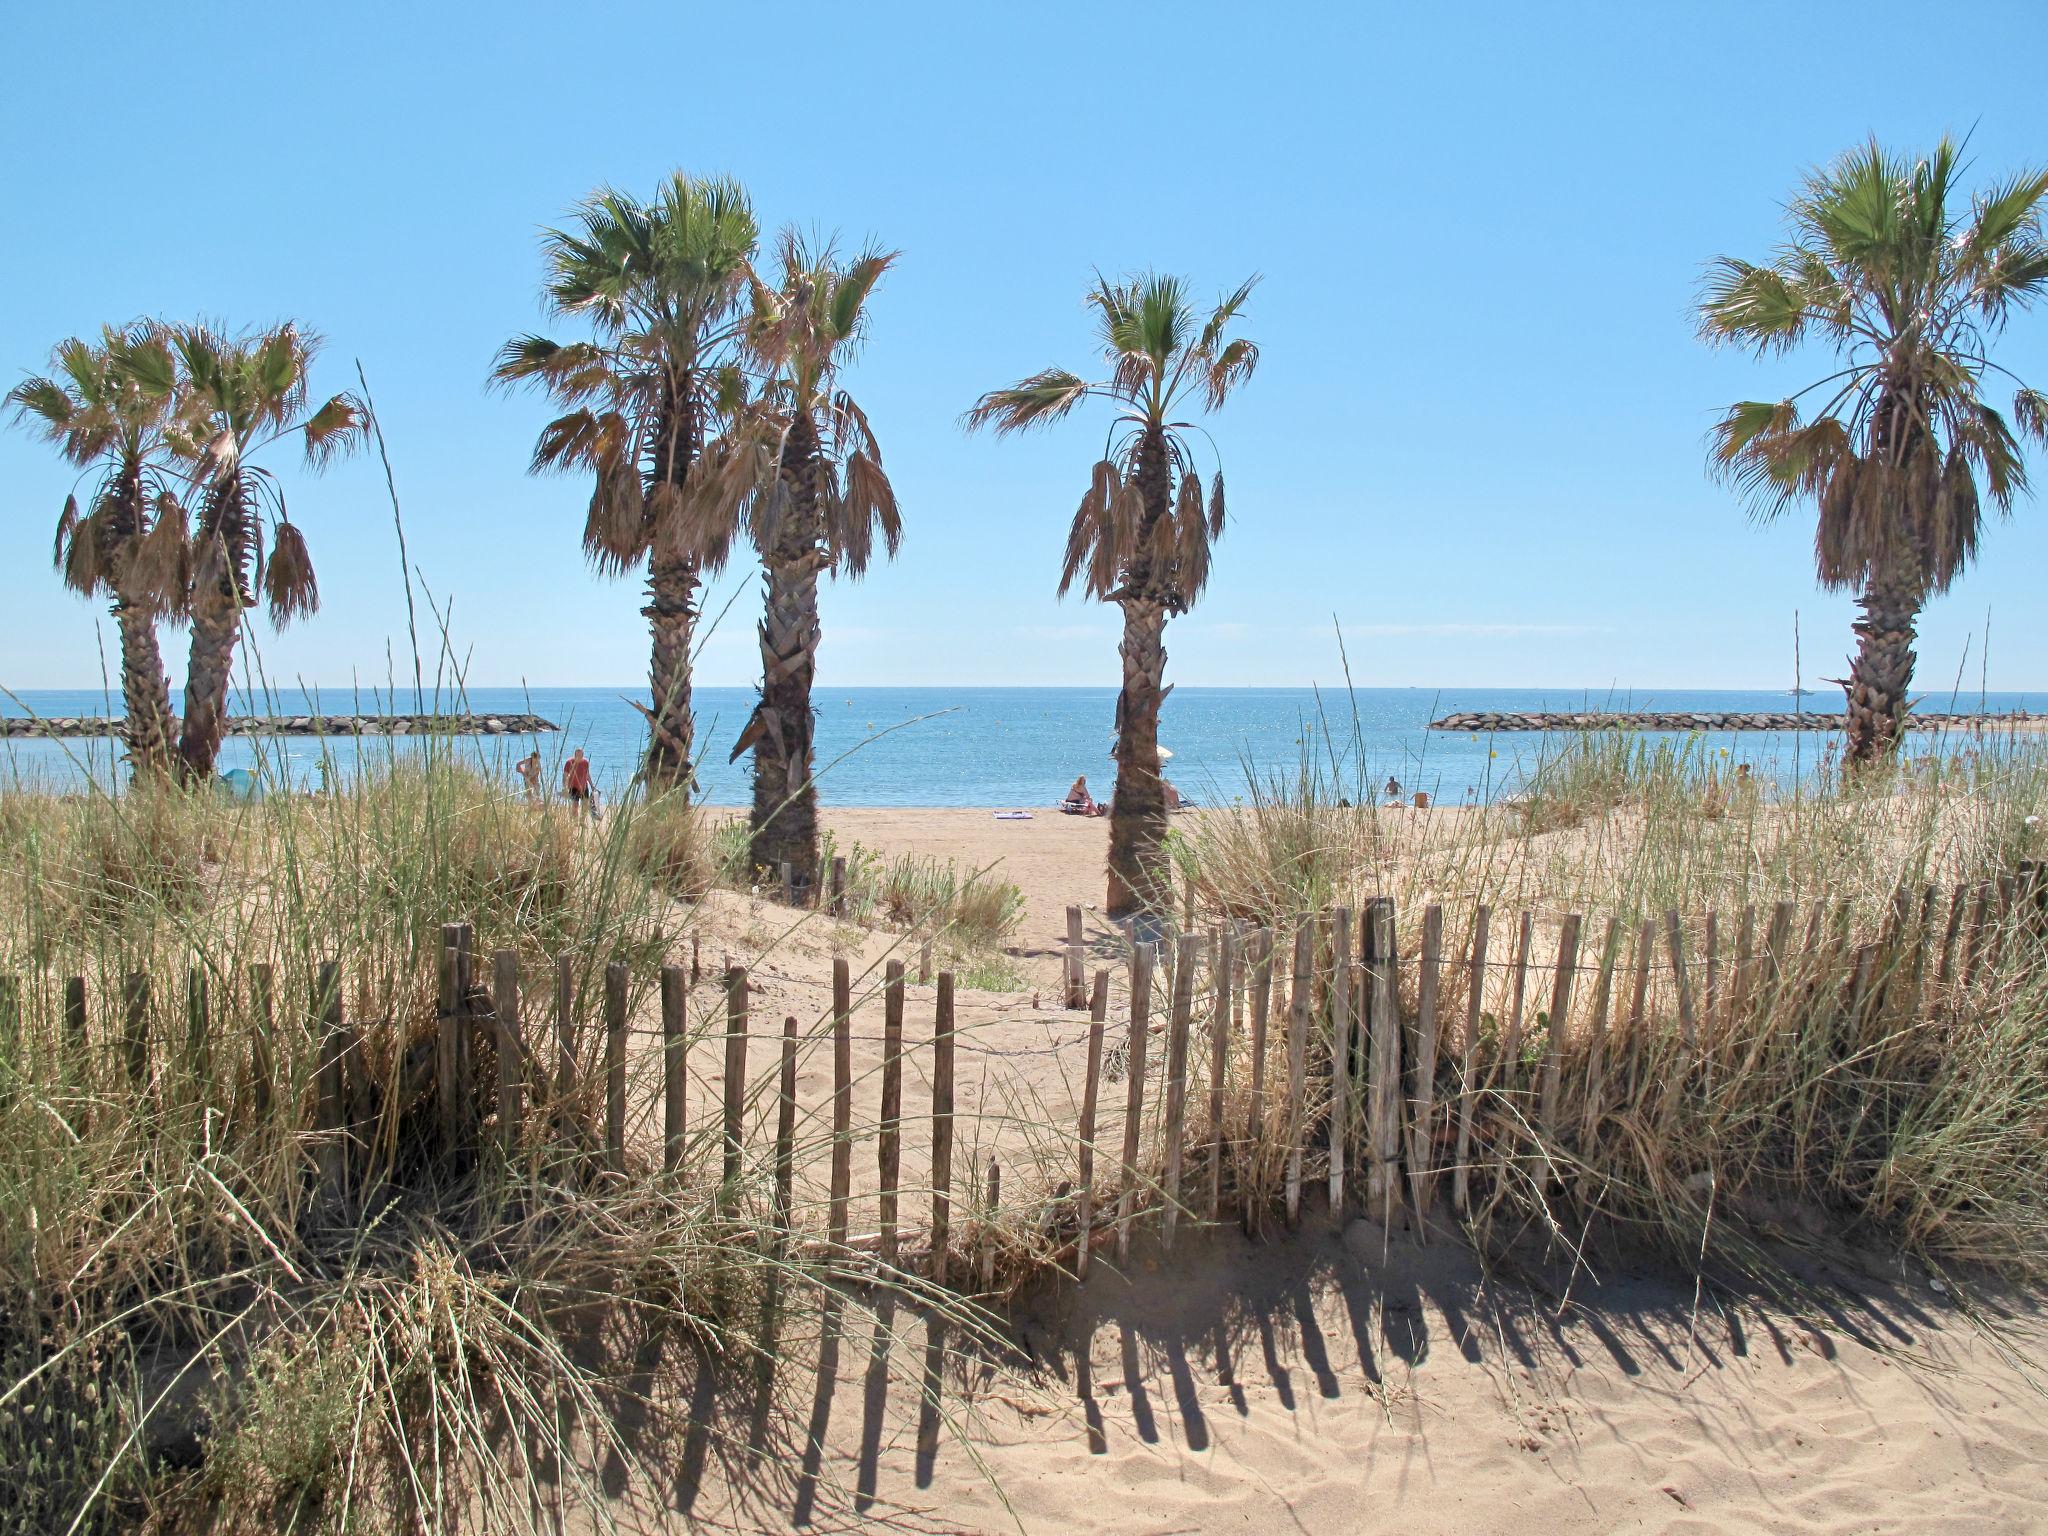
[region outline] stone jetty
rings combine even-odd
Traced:
[[[247,736],[319,737],[324,736],[438,736],[520,735],[558,731],[559,727],[539,715],[523,713],[465,714],[432,714],[247,716],[229,717],[226,728],[229,734]],[[0,738],[80,738],[122,735],[124,724],[122,717],[0,717]],[[172,720],[169,731],[175,739],[180,722]]]
[[[1843,713],[1586,711],[1582,712],[1457,712],[1431,722],[1429,729],[1472,733],[1626,731],[1679,732],[1794,731],[1845,732],[1847,719]],[[1909,729],[1999,733],[2012,730],[2033,731],[2048,728],[2048,715],[1953,713],[1912,712],[1907,718]]]

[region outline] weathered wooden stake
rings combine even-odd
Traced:
[[[793,1187],[793,1168],[798,1046],[798,1022],[794,1015],[785,1016],[782,1035],[774,1164],[773,1224],[778,1232],[786,1235],[790,1229]],[[895,1257],[893,1220],[884,1254],[885,1262],[893,1264]],[[894,1182],[892,1177],[887,1183],[893,1214]]]
[[[950,1220],[953,1144],[955,1027],[954,1020],[954,977],[949,971],[937,977],[932,1099],[933,1142],[931,1156],[933,1209],[931,1239],[932,1278],[935,1284],[943,1285],[946,1281]]]
[[[557,1066],[555,1084],[555,1133],[566,1145],[573,1145],[582,1139],[574,1105],[577,1082],[575,1015],[576,986],[573,956],[565,954],[557,957],[555,968],[555,1011]]]
[[[1558,1129],[1557,1108],[1560,1089],[1562,1056],[1569,1029],[1569,1014],[1578,957],[1582,919],[1579,913],[1567,913],[1562,924],[1549,1015],[1547,1046],[1539,1102],[1540,1122],[1546,1134],[1555,1138]]]
[[[843,955],[833,960],[832,1004],[833,1064],[833,1132],[827,1238],[835,1250],[843,1248],[848,1233],[852,1144],[851,985],[849,960]]]
[[[663,1042],[664,1173],[672,1175],[682,1167],[687,1143],[688,1115],[687,1071],[688,1031],[688,979],[681,967],[665,964],[660,971],[660,998]]]
[[[1344,1185],[1349,1147],[1352,1100],[1353,1013],[1352,1000],[1352,910],[1339,906],[1332,913],[1331,1051],[1331,1101],[1329,1131],[1328,1203],[1332,1219],[1341,1221],[1344,1207]]]
[[[893,958],[885,964],[883,1058],[878,1143],[880,1250],[883,1266],[893,1268],[897,1262],[901,1152],[902,1045],[905,1003],[904,964]]]
[[[1084,965],[1084,935],[1082,910],[1077,904],[1066,907],[1066,936],[1067,950],[1065,960],[1065,1008],[1078,1009],[1087,1006],[1087,995]]]
[[[521,1021],[521,1005],[516,951],[501,948],[493,954],[493,1007],[498,1063],[498,1106],[500,1138],[503,1154],[508,1163],[517,1155],[521,1137],[524,1106],[525,1052]]]
[[[1667,938],[1683,1044],[1689,1051],[1696,1046],[1698,1036],[1697,1021],[1688,975],[1681,917],[1677,909],[1668,909],[1665,918]]]
[[[722,1141],[721,1186],[730,1202],[742,1173],[745,1127],[747,1056],[750,1021],[750,981],[745,967],[733,966],[725,974],[726,1023],[722,1080]]]
[[[1251,1072],[1247,1141],[1255,1172],[1252,1189],[1245,1202],[1245,1215],[1251,1218],[1254,1202],[1265,1198],[1263,1144],[1267,1090],[1267,1040],[1271,1005],[1273,942],[1271,931],[1261,927],[1252,935],[1250,950],[1250,1050]]]
[[[1960,982],[1965,989],[1973,984],[1985,957],[1988,932],[1988,924],[1994,886],[1988,879],[1977,886],[1971,908]]]
[[[1711,1036],[1717,1014],[1717,1004],[1721,996],[1719,981],[1719,936],[1718,913],[1711,908],[1704,919],[1703,950],[1703,965],[1700,1014],[1705,1034]]]
[[[1194,979],[1199,953],[1199,939],[1185,934],[1177,940],[1175,972],[1170,1006],[1164,1130],[1166,1134],[1164,1244],[1170,1249],[1176,1228],[1180,1202],[1185,1136],[1187,1061]]]
[[[1095,1141],[1101,1067],[1111,973],[1105,968],[1096,970],[1091,999],[1084,1086],[1079,1128],[1077,1184],[1077,1206],[1078,1242],[1076,1257],[1076,1280],[1086,1280],[1093,1245]]]
[[[933,973],[934,949],[933,940],[928,936],[921,941],[919,954],[918,985],[931,984]]]
[[[1398,1006],[1395,910],[1393,897],[1374,898],[1370,915],[1374,927],[1371,1023],[1371,1072],[1370,1127],[1372,1163],[1367,1196],[1380,1208],[1383,1222],[1391,1226],[1394,1209],[1400,1202],[1400,1162],[1403,1122],[1402,1025]]]
[[[1222,1176],[1226,1145],[1225,1107],[1229,1050],[1234,1013],[1238,936],[1233,926],[1225,926],[1217,936],[1212,984],[1210,1093],[1209,1098],[1211,1141],[1209,1218],[1212,1223],[1220,1220]]]
[[[1583,1115],[1582,1142],[1590,1144],[1602,1115],[1606,1042],[1613,976],[1620,949],[1621,929],[1618,917],[1609,916],[1606,926],[1590,1024],[1586,1093]]]
[[[625,1168],[626,1065],[629,969],[623,962],[608,963],[605,971],[606,1067],[605,1145],[608,1167],[613,1173],[623,1175]]]
[[[1958,937],[1964,918],[1968,892],[1967,886],[1959,882],[1953,890],[1937,974],[1937,984],[1945,988],[1954,977],[1954,963]]]
[[[1512,978],[1511,1000],[1501,1051],[1501,1069],[1506,1082],[1512,1086],[1519,1074],[1524,1029],[1527,977],[1533,942],[1533,913],[1525,909],[1520,916]]]
[[[1441,906],[1432,902],[1425,907],[1422,932],[1418,994],[1416,1059],[1412,1066],[1412,1113],[1409,1119],[1408,1158],[1412,1200],[1419,1217],[1429,1210],[1433,1177],[1433,1123],[1435,1108],[1435,1083],[1439,1044],[1438,1014],[1443,918]]]
[[[828,877],[828,892],[831,916],[843,918],[846,914],[846,884],[847,862],[845,856],[835,855],[831,860]]]
[[[251,1044],[252,1096],[256,1116],[259,1121],[267,1119],[272,1107],[276,1069],[275,1060],[274,971],[270,962],[256,962],[250,966],[250,987],[254,1034]]]
[[[1766,940],[1766,952],[1770,984],[1775,992],[1782,989],[1786,976],[1791,930],[1796,913],[1796,904],[1790,901],[1780,901],[1774,905]]]
[[[465,1086],[460,1079],[461,1058],[459,1039],[464,1003],[458,980],[457,961],[460,924],[443,924],[439,952],[436,1054],[436,1096],[443,1154],[457,1157],[462,1149],[461,1106]]]
[[[74,1055],[76,1068],[82,1073],[87,1064],[88,1039],[85,979],[81,975],[66,978],[63,1005],[63,1030],[65,1047]]]
[[[1131,1224],[1137,1198],[1138,1156],[1142,1128],[1145,1060],[1149,1033],[1149,1011],[1156,947],[1148,942],[1134,946],[1130,977],[1130,1031],[1126,1062],[1127,1098],[1117,1216],[1117,1254],[1120,1262],[1127,1257]]]
[[[1298,1222],[1305,1136],[1306,1043],[1311,1017],[1316,918],[1311,914],[1300,919],[1296,928],[1287,1045],[1288,1060],[1287,1147],[1285,1194],[1286,1219],[1291,1226]]]
[[[1482,903],[1476,908],[1468,970],[1467,1022],[1462,1047],[1458,1125],[1453,1174],[1453,1201],[1460,1215],[1469,1215],[1469,1166],[1476,1097],[1474,1078],[1477,1042],[1482,1028],[1490,918],[1490,907]]]
[[[124,981],[124,1042],[127,1071],[131,1082],[138,1088],[146,1087],[149,1074],[149,1015],[150,981],[148,973],[139,971],[128,974]]]

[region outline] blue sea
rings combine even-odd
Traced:
[[[1389,778],[1449,805],[1512,794],[1556,742],[1534,732],[1482,737],[1426,730],[1429,720],[1456,711],[1527,711],[1608,707],[1684,711],[1783,711],[1795,706],[1785,691],[1461,689],[1362,689],[1353,694],[1307,690],[1176,687],[1163,709],[1160,740],[1173,753],[1167,775],[1191,800],[1224,804],[1247,794],[1248,778],[1291,780],[1310,759],[1343,794],[1377,793]],[[828,802],[852,806],[1048,807],[1080,773],[1100,799],[1113,787],[1114,688],[846,688],[816,694],[820,788]],[[537,738],[478,738],[464,746],[486,771],[511,778],[511,761],[537,744],[551,768],[577,746],[594,761],[601,792],[619,793],[630,780],[645,738],[644,720],[625,700],[645,692],[626,684],[616,689],[472,689],[439,705],[478,713],[532,711],[557,723],[562,731]],[[745,762],[725,761],[755,699],[748,688],[698,688],[696,696],[703,796],[713,804],[742,805],[750,795]],[[1810,774],[1838,744],[1821,732],[1715,734],[1695,748],[1784,785]],[[378,761],[407,748],[401,739],[290,739],[263,745],[270,778],[282,767],[301,786]],[[17,775],[59,784],[84,772],[111,778],[106,743],[0,741]],[[365,713],[414,708],[409,689],[395,699],[343,689],[278,695],[257,711],[238,698],[232,712]],[[103,692],[45,690],[0,700],[0,714],[90,715],[110,712]],[[1951,701],[1946,693],[1924,700],[1928,709],[2040,710],[2040,698],[2003,692]],[[258,748],[244,738],[229,738],[221,767],[252,766]],[[1808,711],[1840,710],[1840,695],[1830,690],[1804,699]],[[1916,751],[1945,750],[1932,738],[1915,740]]]

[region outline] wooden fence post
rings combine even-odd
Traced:
[[[937,979],[933,1065],[932,1110],[933,1140],[931,1156],[933,1209],[931,1239],[932,1281],[938,1286],[946,1283],[950,1220],[953,1143],[955,1026],[954,1021],[954,978],[951,972],[941,972]]]
[[[933,978],[934,944],[930,935],[921,940],[919,955],[918,984],[923,985],[930,984]]]
[[[1374,927],[1374,960],[1371,1055],[1371,1108],[1372,1167],[1368,1193],[1381,1209],[1383,1223],[1391,1225],[1394,1208],[1400,1202],[1400,1161],[1403,1117],[1402,1028],[1398,1005],[1395,910],[1394,899],[1382,896],[1375,899],[1370,913]]]
[[[850,1019],[852,1009],[850,967],[847,957],[838,955],[833,962],[832,1003],[833,1060],[834,1064],[833,1127],[828,1239],[835,1251],[844,1247],[848,1233],[851,1166],[851,1129],[852,1083]]]
[[[1958,937],[1964,917],[1967,898],[1967,886],[1959,881],[1953,890],[1941,952],[1936,984],[1946,988],[1954,976],[1954,961]]]
[[[1306,1040],[1311,1018],[1316,919],[1312,913],[1299,918],[1295,933],[1287,1047],[1288,1055],[1287,1155],[1285,1193],[1286,1218],[1290,1226],[1298,1223],[1306,1125],[1305,1116]]]
[[[1083,919],[1081,907],[1077,905],[1069,905],[1066,909],[1065,1008],[1078,1009],[1087,1005]]]
[[[1106,968],[1096,971],[1091,999],[1085,1075],[1079,1129],[1077,1184],[1077,1219],[1079,1235],[1076,1257],[1076,1281],[1086,1279],[1093,1245],[1095,1142],[1101,1068],[1111,973]]]
[[[1340,906],[1333,911],[1332,936],[1331,1033],[1331,1101],[1329,1131],[1328,1203],[1332,1220],[1342,1221],[1352,1101],[1352,911]]]
[[[1766,950],[1770,982],[1774,992],[1782,989],[1786,975],[1791,929],[1796,913],[1796,904],[1790,901],[1781,901],[1775,904],[1767,933]]]
[[[1747,903],[1742,910],[1733,976],[1720,1029],[1724,1038],[1734,1033],[1754,988],[1754,949],[1756,909],[1754,903]]]
[[[1144,1074],[1149,1028],[1149,1010],[1156,951],[1151,943],[1135,944],[1131,964],[1130,1031],[1126,1063],[1127,1097],[1117,1218],[1117,1254],[1120,1262],[1127,1258],[1132,1217],[1135,1208],[1143,1103]]]
[[[575,977],[573,957],[565,954],[557,957],[555,983],[557,1071],[555,1085],[556,1132],[565,1144],[573,1145],[582,1139],[574,1107],[577,1079],[575,1027]]]
[[[1557,1133],[1557,1108],[1561,1079],[1562,1055],[1566,1041],[1582,924],[1582,914],[1568,913],[1562,922],[1549,1016],[1547,1048],[1539,1102],[1539,1121],[1546,1135],[1555,1137]]]
[[[1176,942],[1176,962],[1169,1020],[1165,1110],[1166,1170],[1164,1247],[1170,1249],[1176,1228],[1180,1202],[1185,1133],[1187,1058],[1191,1023],[1193,986],[1200,940],[1184,934]]]
[[[1459,1116],[1453,1175],[1453,1202],[1460,1216],[1469,1215],[1469,1166],[1475,1107],[1474,1073],[1477,1043],[1484,1019],[1483,1009],[1491,908],[1482,903],[1476,908],[1468,969],[1467,1023],[1462,1048]]]
[[[1216,963],[1212,979],[1210,1102],[1211,1149],[1209,1218],[1212,1223],[1220,1220],[1222,1176],[1226,1145],[1225,1117],[1228,1058],[1235,993],[1234,978],[1237,961],[1237,933],[1228,925],[1219,932],[1216,942]]]
[[[1683,1044],[1689,1050],[1695,1047],[1698,1038],[1697,1023],[1687,969],[1681,917],[1676,908],[1667,910],[1665,915],[1666,933]]]
[[[842,855],[834,855],[830,863],[828,892],[831,916],[841,918],[846,915],[846,887],[847,859]]]
[[[498,1103],[500,1136],[504,1155],[508,1163],[517,1155],[523,1122],[525,1054],[521,1021],[517,952],[503,948],[493,954],[493,1006],[498,1062]]]
[[[725,972],[725,1034],[722,1085],[722,1137],[721,1185],[723,1201],[731,1201],[744,1168],[742,1162],[746,1093],[747,1054],[750,1020],[750,984],[747,969],[734,965]]]
[[[1966,990],[1973,983],[1985,957],[1987,937],[1987,927],[1993,889],[1992,882],[1984,881],[1977,885],[1971,909],[1960,981]]]
[[[672,1176],[682,1167],[687,1143],[688,1107],[687,1103],[688,981],[680,966],[665,965],[660,968],[660,998],[663,1045],[663,1172]]]
[[[1409,1178],[1420,1231],[1421,1219],[1429,1212],[1433,1175],[1433,1129],[1435,1081],[1439,1047],[1439,997],[1443,917],[1441,905],[1432,902],[1425,907],[1419,964],[1416,1059],[1413,1065],[1413,1107],[1409,1122]]]
[[[606,1070],[605,1138],[607,1165],[614,1174],[624,1175],[625,1167],[626,1060],[629,970],[625,963],[614,961],[607,965],[605,974]]]
[[[773,1224],[778,1234],[787,1237],[791,1224],[798,1040],[798,1020],[792,1015],[784,1017],[778,1087],[778,1111],[774,1160]],[[894,1233],[890,1230],[884,1253],[885,1261],[893,1264],[895,1258]]]
[[[146,972],[137,971],[129,974],[124,981],[124,1045],[126,1066],[129,1078],[138,1089],[146,1088],[149,1076],[149,1026],[150,978]]]
[[[890,959],[885,970],[883,1054],[878,1152],[879,1176],[880,1252],[882,1265],[893,1270],[898,1258],[899,1191],[901,1156],[901,1098],[905,968],[902,960]]]
[[[1710,908],[1704,919],[1702,983],[1699,1014],[1704,1035],[1711,1036],[1720,996],[1719,983],[1719,941],[1718,912]]]
[[[1250,942],[1250,1051],[1251,1073],[1247,1136],[1254,1175],[1243,1211],[1249,1222],[1256,1202],[1264,1198],[1264,1143],[1268,1034],[1272,984],[1273,934],[1263,926],[1252,934]]]
[[[313,1000],[318,1046],[316,1077],[316,1130],[318,1134],[317,1165],[320,1177],[322,1204],[330,1220],[345,1206],[348,1157],[343,1138],[344,1041],[340,966],[330,959],[318,966]]]
[[[1602,1107],[1607,1032],[1613,974],[1620,950],[1621,930],[1618,917],[1610,916],[1607,920],[1590,1024],[1586,1092],[1581,1134],[1582,1144],[1590,1145],[1599,1123]]]
[[[1526,1006],[1526,983],[1533,942],[1533,913],[1525,909],[1520,916],[1512,979],[1511,999],[1501,1050],[1501,1070],[1505,1081],[1511,1085],[1519,1075]]]

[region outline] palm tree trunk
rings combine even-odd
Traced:
[[[1164,843],[1169,821],[1159,755],[1158,720],[1164,697],[1164,629],[1170,610],[1164,593],[1152,591],[1154,573],[1149,555],[1142,552],[1126,575],[1122,600],[1124,632],[1120,647],[1123,678],[1116,711],[1116,783],[1112,800],[1106,908],[1112,918],[1167,910],[1170,905]],[[1134,480],[1145,507],[1136,547],[1149,551],[1153,525],[1170,511],[1171,488],[1164,432],[1152,425],[1139,445]]]
[[[1157,603],[1132,597],[1123,601],[1124,631],[1120,646],[1123,680],[1116,713],[1116,778],[1110,820],[1107,911],[1112,918],[1166,910],[1169,895],[1163,847],[1168,821],[1158,743],[1158,720],[1163,697],[1165,609]]]
[[[656,557],[650,561],[648,585],[650,602],[642,611],[649,618],[652,641],[650,675],[652,707],[648,715],[650,731],[643,772],[649,795],[678,791],[686,801],[694,785],[691,646],[696,615],[695,596],[701,581],[694,560]]]
[[[125,724],[132,773],[136,782],[168,780],[171,769],[171,714],[168,682],[156,633],[154,614],[147,606],[123,599],[116,601],[112,610],[120,632]]]
[[[221,737],[227,733],[227,689],[236,671],[236,641],[242,638],[242,604],[221,589],[221,584],[204,576],[193,587],[193,645],[184,665],[184,729],[178,733],[178,777],[186,783],[213,777],[213,763],[221,754]]]
[[[1917,618],[1924,601],[1924,586],[1912,564],[1902,561],[1873,575],[1857,602],[1864,614],[1852,625],[1859,642],[1847,683],[1847,764],[1867,767],[1887,757],[1901,742],[1907,710],[1908,694],[1916,660],[1914,648]]]
[[[756,866],[774,870],[788,862],[793,879],[817,890],[819,856],[817,797],[813,776],[814,720],[811,699],[821,632],[817,581],[824,557],[819,547],[818,442],[809,419],[799,415],[785,443],[781,472],[790,492],[790,504],[771,548],[764,553],[764,610],[759,632],[763,671],[760,704],[750,731],[754,744],[752,858]]]

